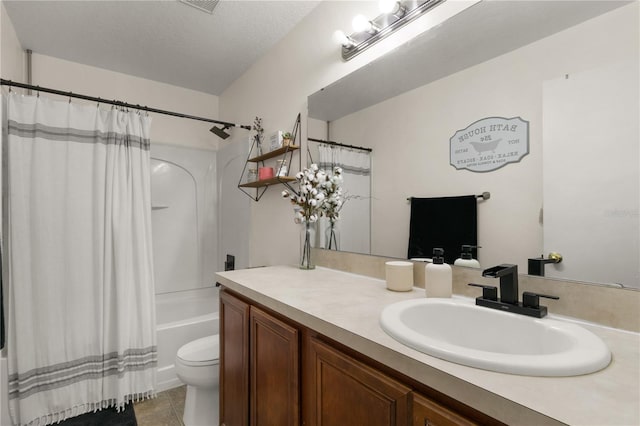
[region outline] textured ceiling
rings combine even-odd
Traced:
[[[5,6],[23,48],[42,54],[213,94],[219,95],[308,14],[320,2],[308,0],[286,1],[220,1],[212,15],[174,0],[154,1],[4,1]]]

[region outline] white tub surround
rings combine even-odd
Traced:
[[[424,354],[401,344],[385,333],[379,325],[380,314],[387,305],[404,300],[424,297],[424,290],[418,289],[405,293],[387,291],[383,280],[318,267],[310,272],[288,266],[269,267],[217,273],[217,280],[229,289],[390,367],[399,372],[507,424],[532,424],[627,425],[640,423],[640,334],[586,323],[580,324],[598,336],[610,347],[613,359],[608,367],[596,373],[581,376],[557,378],[520,376],[486,371],[449,362]]]
[[[211,279],[217,270],[217,209],[216,152],[212,151],[159,144],[154,142],[151,146],[151,194],[155,290],[157,294],[200,288],[214,285]]]

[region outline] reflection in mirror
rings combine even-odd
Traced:
[[[370,149],[336,143],[331,141],[325,141],[318,139],[308,139],[316,144],[315,149],[316,155],[312,154],[310,149],[311,161],[317,163],[320,168],[330,174],[336,166],[342,169],[343,188],[341,205],[337,207],[338,215],[336,219],[321,217],[318,224],[318,247],[333,250],[349,251],[370,254],[370,218],[371,178],[371,164]]]
[[[638,120],[640,113],[638,99],[638,62],[623,61],[604,65],[544,82],[543,90],[543,149],[544,253],[559,251],[568,260],[559,263],[549,270],[546,276],[601,282],[614,282],[628,287],[638,282],[640,266],[640,231],[638,216],[640,188],[638,135],[640,131]]]
[[[439,197],[491,193],[491,199],[478,205],[478,260],[484,268],[503,263],[517,264],[521,273],[527,272],[527,259],[557,251],[565,257],[561,263],[545,265],[546,276],[640,287],[640,218],[638,207],[640,156],[638,146],[639,11],[637,2],[560,1],[526,2],[480,2],[410,42],[309,97],[308,137],[372,148],[371,203],[371,254],[405,259],[409,233],[409,197]],[[516,163],[485,173],[457,170],[449,164],[449,139],[459,130],[485,117],[519,117],[529,122],[529,154]],[[623,248],[624,254],[609,256],[616,248]],[[567,241],[565,235],[587,237]],[[598,184],[598,196],[589,196],[595,189],[594,182]],[[556,139],[567,141],[567,146],[554,144]],[[556,206],[548,205],[552,200],[565,202]],[[614,268],[624,273],[613,274]]]

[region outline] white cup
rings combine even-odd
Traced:
[[[390,261],[385,263],[387,289],[394,291],[411,291],[413,286],[413,263],[405,261]]]

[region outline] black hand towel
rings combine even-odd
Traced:
[[[433,248],[440,247],[444,249],[444,258],[446,263],[452,264],[460,256],[461,244],[477,245],[477,200],[475,195],[469,196],[430,198],[411,198],[411,207],[408,258],[421,257],[431,258]]]

